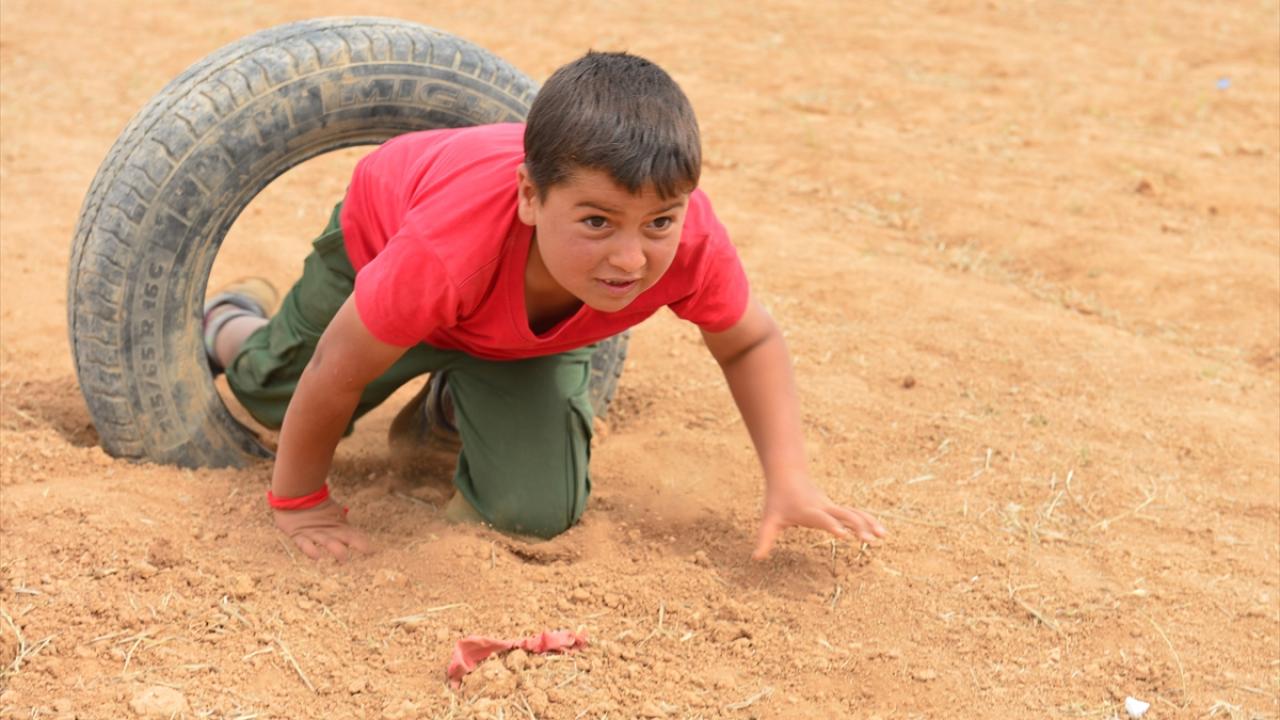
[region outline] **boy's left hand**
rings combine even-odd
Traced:
[[[886,535],[886,529],[867,512],[835,504],[817,487],[806,481],[779,487],[770,486],[766,491],[764,514],[753,559],[766,559],[780,534],[787,527],[806,527],[827,531],[841,539],[855,537],[864,542],[870,542]]]

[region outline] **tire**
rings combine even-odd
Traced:
[[[237,466],[272,455],[255,434],[231,416],[214,386],[202,345],[201,311],[210,269],[227,230],[252,199],[276,177],[312,157],[345,147],[380,143],[395,135],[417,130],[523,120],[537,88],[525,75],[473,44],[422,25],[382,18],[326,18],[283,25],[244,38],[199,61],[166,86],[131,120],[102,163],[84,201],[72,248],[68,282],[68,325],[73,358],[83,395],[104,449],[111,455],[188,466]],[[626,334],[602,342],[593,361],[592,401],[601,416],[608,408],[626,352]]]
[[[623,369],[628,347],[629,330],[599,342],[591,358],[591,377],[589,383],[589,398],[596,417],[604,419],[616,392],[618,382]]]

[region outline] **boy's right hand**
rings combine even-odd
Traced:
[[[307,557],[317,561],[327,553],[340,563],[351,557],[353,550],[366,555],[370,550],[369,541],[365,535],[346,521],[346,509],[327,497],[321,504],[302,510],[273,510],[274,521],[277,527],[288,536]]]

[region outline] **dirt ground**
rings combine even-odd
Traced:
[[[306,0],[144,3],[7,0],[0,1],[0,364],[0,718],[124,718],[143,712],[184,718],[1123,718],[1126,695],[1152,703],[1146,718],[1277,718],[1280,709],[1280,10],[1276,2],[840,2],[836,0],[670,3],[458,0],[344,3]],[[662,63],[689,93],[703,125],[706,187],[737,243],[757,293],[784,326],[796,361],[815,479],[839,500],[877,512],[892,534],[880,547],[838,545],[816,532],[791,530],[769,562],[750,562],[762,481],[744,429],[697,333],[667,313],[637,328],[609,431],[593,457],[594,494],[582,524],[542,546],[442,522],[437,500],[388,461],[385,431],[409,387],[343,442],[332,484],[379,551],[347,566],[315,565],[285,549],[260,500],[271,468],[193,471],[113,460],[98,448],[67,348],[65,282],[71,237],[84,193],[108,148],[133,113],[191,62],[260,28],[305,17],[354,13],[403,17],[451,31],[494,51],[539,80],[588,48],[627,49]],[[359,152],[313,162],[273,184],[234,228],[214,279],[255,270],[288,284]],[[455,693],[442,680],[453,642],[468,633],[513,637],[559,628],[586,630],[592,643],[577,654],[489,661]]]

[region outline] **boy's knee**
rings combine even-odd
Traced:
[[[553,456],[542,447],[540,452],[517,452],[505,457],[501,447],[488,447],[489,453],[478,453],[479,447],[468,448],[465,437],[455,483],[483,518],[497,529],[504,532],[550,538],[562,533],[578,521],[584,510],[590,487],[588,472],[589,456],[589,434],[579,429]]]
[[[588,474],[592,414],[586,390],[589,376],[588,365],[560,360],[538,359],[522,363],[488,379],[496,381],[484,387],[454,387],[454,398],[463,448],[454,482],[475,502],[476,510],[497,530],[551,539],[576,523],[583,512],[590,486]],[[461,378],[464,383],[474,378]]]
[[[489,520],[495,528],[503,532],[533,536],[545,539],[550,539],[564,532],[578,521],[582,513],[582,504],[575,508],[575,503],[544,503],[538,506],[512,507],[495,508],[490,514]]]

